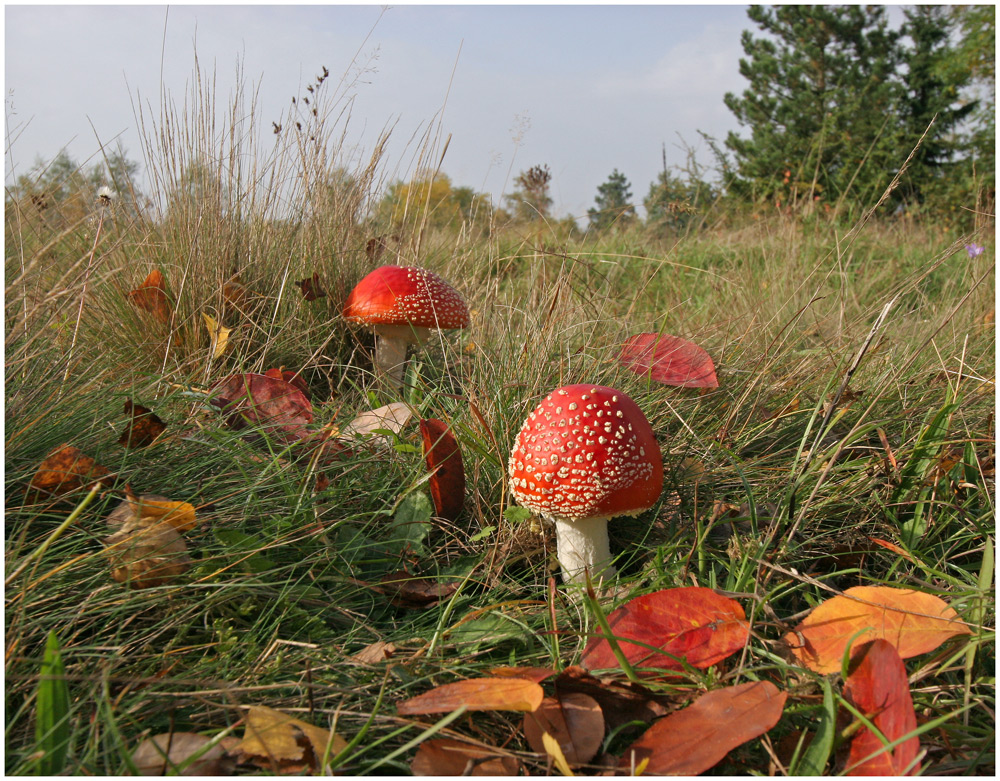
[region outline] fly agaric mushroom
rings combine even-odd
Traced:
[[[650,508],[662,493],[663,473],[660,450],[649,422],[634,401],[622,392],[602,386],[579,384],[560,387],[548,395],[529,416],[518,434],[509,462],[509,474],[513,496],[522,506],[556,524],[557,554],[565,582],[583,582],[586,568],[594,575],[614,576],[606,524],[610,518],[623,515],[635,516]]]
[[[469,314],[465,303],[456,290],[434,272],[414,267],[383,266],[366,275],[351,292],[343,308],[343,316],[348,320],[371,327],[376,336],[375,365],[388,379],[392,387],[397,388],[401,385],[408,343],[416,344],[427,337],[431,329],[465,328],[469,323]]]

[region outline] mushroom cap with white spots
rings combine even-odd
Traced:
[[[366,275],[349,295],[342,312],[345,319],[368,325],[407,325],[416,327],[446,329],[467,327],[469,323],[468,308],[458,292],[434,272],[415,267],[383,266]]]
[[[661,452],[649,422],[634,401],[622,392],[602,386],[578,384],[561,387],[549,394],[528,417],[518,434],[509,462],[509,473],[513,495],[520,505],[550,520],[561,519],[572,521],[639,514],[652,506],[660,496],[663,480]]]

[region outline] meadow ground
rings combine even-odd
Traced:
[[[374,229],[354,217],[361,202],[334,188],[307,190],[313,156],[303,156],[299,210],[277,209],[256,186],[289,160],[261,162],[262,174],[239,182],[221,162],[213,190],[192,188],[153,221],[98,202],[73,219],[8,201],[5,257],[6,772],[38,773],[54,733],[68,740],[64,769],[73,774],[118,774],[132,770],[131,750],[146,736],[175,731],[241,737],[247,705],[269,705],[345,738],[325,759],[342,774],[407,774],[419,745],[432,737],[459,737],[521,761],[526,772],[544,773],[552,764],[526,744],[519,714],[504,711],[401,717],[395,704],[438,685],[480,676],[501,665],[564,668],[575,663],[598,621],[595,603],[554,587],[551,530],[511,512],[506,462],[520,423],[544,395],[559,385],[585,381],[628,392],[649,418],[663,451],[665,486],[658,504],[640,517],[611,522],[621,582],[599,602],[604,613],[636,596],[679,586],[704,586],[734,595],[746,610],[752,633],[742,652],[716,666],[645,684],[677,708],[698,692],[747,681],[768,680],[790,695],[780,723],[766,735],[731,751],[713,773],[802,772],[803,734],[818,733],[823,714],[823,677],[794,663],[781,639],[812,606],[854,585],[883,585],[935,594],[956,610],[971,632],[907,663],[926,774],[989,774],[995,760],[993,541],[995,353],[992,217],[971,234],[877,216],[851,225],[778,217],[725,221],[686,236],[655,240],[640,229],[594,238],[566,238],[542,226],[459,232],[409,227],[380,260],[435,269],[463,294],[473,315],[469,329],[444,334],[414,356],[403,396],[419,416],[449,423],[462,449],[467,486],[463,510],[455,522],[431,518],[419,433],[413,424],[379,446],[316,459],[275,438],[229,427],[207,399],[210,385],[231,373],[290,368],[309,386],[317,431],[392,401],[372,380],[371,337],[338,316],[345,295],[374,262],[365,251]],[[126,488],[195,506],[198,525],[183,534],[188,570],[156,587],[133,589],[111,578],[106,517],[124,498]],[[627,336],[648,330],[684,337],[710,352],[720,387],[701,392],[656,384],[623,369],[616,356]],[[28,489],[44,458],[67,443],[110,471],[108,487],[49,496]],[[38,692],[48,633],[57,637],[69,692],[62,726],[40,735],[37,720],[52,717],[51,691]],[[122,446],[126,400],[151,408],[168,429],[149,447]],[[164,275],[170,308],[164,321],[128,295],[156,268]],[[620,756],[646,725],[627,719],[603,736],[600,755]],[[159,148],[161,184],[176,184],[187,157]],[[316,273],[327,296],[308,301],[297,282]],[[842,768],[838,737],[817,768],[830,773]],[[205,314],[229,330],[225,350],[216,351]],[[388,587],[404,570],[419,585]],[[964,248],[971,242],[988,246],[974,258]]]

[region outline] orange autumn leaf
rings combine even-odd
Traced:
[[[918,591],[881,586],[857,586],[822,603],[791,632],[784,636],[798,662],[822,675],[840,671],[844,653],[849,643],[856,647],[875,639],[887,639],[904,659],[932,651],[950,638],[971,633],[969,628],[960,622],[958,614],[938,597]]]
[[[645,765],[643,773],[650,775],[699,775],[719,763],[731,750],[766,733],[776,725],[782,714],[787,695],[768,681],[753,682],[711,691],[698,698],[694,703],[659,720],[642,735],[625,753],[619,765],[620,769],[627,770]]]
[[[540,706],[544,696],[542,687],[533,681],[516,678],[476,678],[443,685],[398,704],[397,709],[400,715],[409,716],[451,712],[462,706],[471,711],[505,710],[522,711],[534,711]]]
[[[914,732],[918,727],[905,666],[896,649],[888,641],[877,639],[858,649],[853,656],[844,688],[844,697],[869,719],[887,741],[892,742]],[[885,750],[885,743],[870,729],[864,726],[853,736],[846,771],[847,775],[882,776],[916,775],[921,765],[915,760],[920,749],[918,736],[913,735],[891,750]]]
[[[749,627],[743,607],[736,601],[703,587],[683,587],[662,590],[631,600],[608,615],[608,623],[626,658],[633,666],[680,670],[684,667],[675,657],[696,668],[703,669],[715,664],[743,647],[749,635]],[[606,639],[599,634],[590,640],[583,653],[580,665],[591,670],[618,667],[618,661]],[[646,646],[659,649],[664,653],[657,653]]]
[[[134,403],[131,399],[125,399],[124,412],[130,417],[129,425],[122,434],[118,441],[122,445],[126,447],[144,447],[149,445],[167,429],[166,424],[148,408]]]
[[[172,314],[172,306],[167,296],[164,275],[157,269],[153,269],[140,287],[128,293],[129,300],[137,307],[151,313],[157,321],[169,324]]]
[[[97,464],[94,459],[85,455],[78,449],[67,444],[62,444],[52,451],[43,461],[30,482],[30,488],[41,494],[59,495],[71,492],[99,481],[107,484],[110,478],[109,470]]]

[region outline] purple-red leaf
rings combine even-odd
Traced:
[[[437,516],[452,521],[457,519],[463,508],[465,492],[465,478],[462,457],[457,441],[443,421],[432,419],[421,419],[419,424],[427,467],[431,474],[429,485]]]
[[[741,649],[747,641],[749,628],[743,607],[736,601],[703,587],[683,587],[658,591],[632,600],[608,615],[609,626],[627,660],[634,666],[681,670],[684,666],[673,657],[682,658],[691,666],[701,669],[709,667]],[[597,635],[589,641],[580,664],[588,669],[617,668],[618,661],[606,639]],[[645,646],[657,648],[666,653],[658,653]]]
[[[212,386],[213,396],[211,403],[222,410],[227,416],[227,423],[235,429],[241,429],[249,424],[269,427],[279,438],[290,442],[303,439],[310,434],[305,427],[313,419],[311,403],[299,388],[283,379],[254,373],[230,375]]]
[[[641,333],[630,337],[624,344],[619,359],[625,368],[663,384],[691,388],[714,388],[719,386],[712,358],[700,347],[682,338],[656,333]]]

